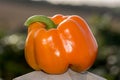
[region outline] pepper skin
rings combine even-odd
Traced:
[[[26,21],[25,26],[28,26],[28,34],[25,45],[25,57],[28,64],[35,70],[41,70],[47,73],[54,74],[60,74],[65,72],[68,68],[68,67],[75,71],[80,72],[82,72],[89,69],[93,64],[96,58],[98,49],[97,43],[89,27],[85,21],[80,17],[76,15],[66,16],[60,15],[62,14],[58,14],[50,18],[44,16],[45,18],[46,19],[41,19],[41,17],[40,15],[36,15],[31,17]],[[41,20],[39,20],[40,18]],[[56,26],[57,24],[57,28]],[[46,21],[47,20],[49,21]],[[50,23],[52,24],[49,24]]]

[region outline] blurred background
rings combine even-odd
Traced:
[[[24,45],[27,34],[27,28],[23,25],[26,19],[31,16],[34,15],[43,15],[52,16],[56,14],[71,15],[78,15],[82,17],[86,20],[97,40],[99,47],[98,55],[94,65],[88,70],[93,73],[94,73],[103,77],[109,80],[120,80],[120,29],[120,1],[118,0],[67,0],[0,0],[0,80],[11,80],[14,78],[27,73],[33,71],[27,64],[24,57]]]

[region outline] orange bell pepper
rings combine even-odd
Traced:
[[[53,74],[57,74],[64,73],[68,68],[68,67],[75,71],[80,72],[87,70],[92,66],[96,58],[97,53],[98,49],[97,43],[89,27],[85,21],[80,17],[76,15],[66,16],[60,15],[62,14],[58,14],[52,17],[49,17],[38,15],[33,16],[27,19],[26,23],[25,21],[25,26],[28,26],[28,34],[25,45],[25,57],[27,61],[27,62],[33,69],[38,70],[42,70],[47,73]]]

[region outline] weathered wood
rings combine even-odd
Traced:
[[[68,70],[66,73],[58,75],[53,75],[47,74],[41,71],[34,71],[27,74],[21,76],[14,79],[12,80],[107,80],[99,76],[94,74],[87,71],[83,73],[78,73],[71,70]]]

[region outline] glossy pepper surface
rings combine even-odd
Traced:
[[[80,17],[76,15],[66,16],[60,15],[62,14],[58,14],[52,17],[48,17],[39,15],[35,15],[27,19],[26,23],[25,21],[25,26],[28,26],[28,33],[25,45],[25,57],[27,61],[27,62],[33,69],[38,70],[42,70],[47,73],[54,74],[60,74],[65,72],[68,68],[68,67],[75,71],[80,72],[84,71],[90,68],[93,64],[96,58],[98,48],[97,43],[89,27],[85,21]]]

